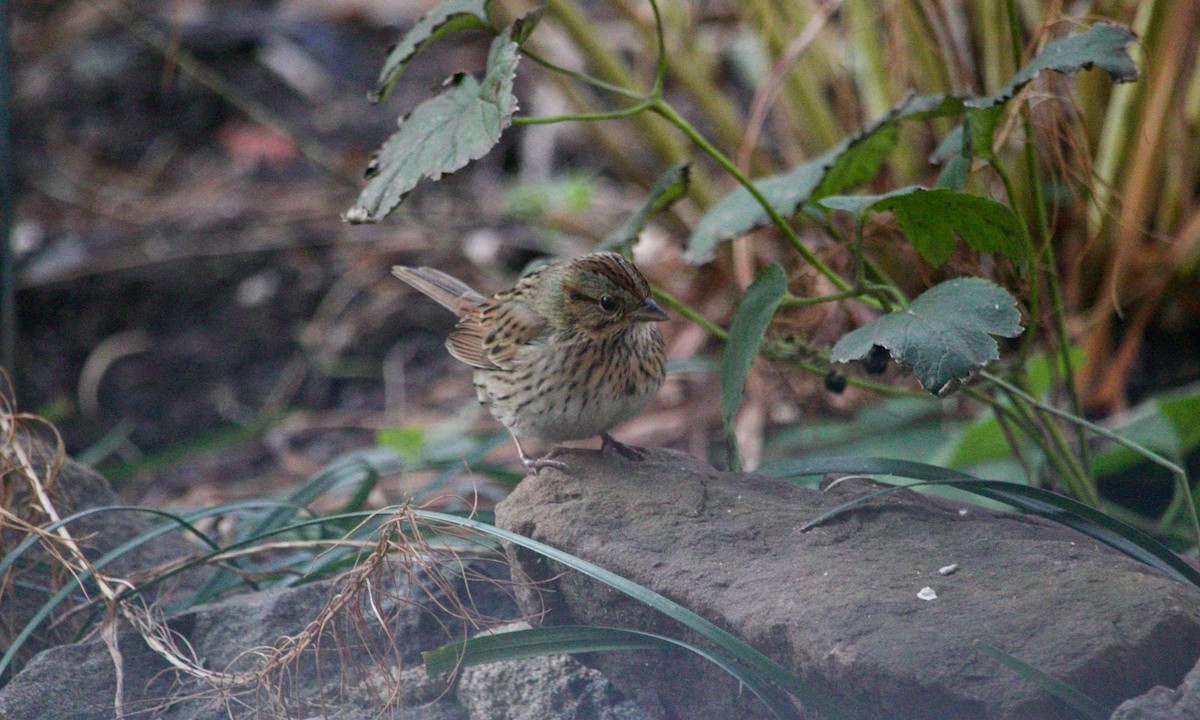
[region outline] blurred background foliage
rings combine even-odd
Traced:
[[[197,503],[285,486],[344,450],[381,440],[409,460],[411,473],[377,486],[378,503],[410,495],[451,498],[482,486],[493,500],[513,478],[494,426],[475,409],[465,374],[438,347],[450,320],[404,294],[385,274],[394,261],[438,265],[488,290],[503,287],[532,258],[587,252],[634,210],[665,168],[695,156],[684,137],[650,114],[606,122],[511,128],[495,151],[469,171],[420,188],[385,225],[351,228],[340,223],[368,155],[414,100],[452,72],[477,70],[487,46],[482,33],[463,33],[415,61],[381,111],[364,104],[385,47],[435,3],[399,0],[102,2],[16,2],[13,24],[17,204],[13,236],[20,343],[14,380],[23,405],[57,421],[71,451],[124,477],[133,496]],[[1188,1],[1015,2],[1021,50],[1015,54],[1005,0],[663,1],[668,98],[709,140],[751,177],[779,172],[820,154],[913,92],[981,95],[994,91],[1046,43],[1103,19],[1128,25],[1141,39],[1130,48],[1142,74],[1137,82],[1115,86],[1104,73],[1046,74],[1023,91],[1030,123],[1012,106],[996,132],[998,162],[1014,165],[1029,146],[1037,155],[1083,410],[1196,470],[1200,308],[1193,288],[1200,245],[1200,7]],[[1018,480],[1032,460],[1013,454],[1002,428],[968,401],[905,397],[884,401],[865,389],[829,393],[820,375],[763,364],[750,378],[735,430],[747,464],[770,470],[815,450],[919,459]],[[714,263],[695,270],[682,260],[683,241],[704,210],[736,185],[704,160],[694,162],[688,196],[646,227],[636,258],[653,280],[724,328],[759,266],[785,257],[770,228],[756,232]],[[653,15],[646,2],[551,0],[530,48],[554,62],[626,87],[650,87],[656,69]],[[619,431],[624,439],[713,455],[722,433],[712,379],[717,349],[702,327],[681,322],[670,327],[672,377],[652,410]],[[1113,507],[1170,536],[1178,531],[1179,509],[1170,481],[1122,451],[1097,444],[1098,486]],[[887,217],[869,222],[865,239],[910,296],[946,277],[997,272],[981,256],[961,251],[935,271],[908,249]],[[955,121],[901,124],[899,143],[868,192],[934,182],[939,169],[927,160]],[[611,109],[602,93],[524,61],[517,79],[523,113],[542,115]],[[772,332],[826,346],[870,316],[862,310],[824,305],[785,316]],[[844,275],[850,264],[824,231],[797,220],[802,239]],[[788,269],[793,294],[828,294],[826,281],[801,266]],[[1006,195],[997,174],[978,166],[967,189],[993,198]],[[1062,401],[1054,364],[1041,359],[1045,382],[1030,389]],[[1033,185],[1013,173],[1023,218],[1034,216]],[[493,13],[516,18],[532,4],[497,0]],[[883,380],[903,391],[905,376],[891,369]]]

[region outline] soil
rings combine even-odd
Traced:
[[[140,17],[117,23],[86,2],[24,2],[14,8],[14,86],[18,197],[15,232],[19,343],[14,383],[20,408],[46,417],[58,428],[67,450],[118,477],[122,494],[134,501],[209,502],[292,483],[346,449],[374,443],[374,428],[394,426],[423,413],[459,412],[470,392],[442,392],[438,383],[467,383],[439,346],[453,319],[431,303],[401,301],[406,292],[387,273],[394,263],[459,264],[459,272],[478,277],[455,250],[457,239],[481,227],[500,225],[499,185],[507,149],[413,197],[401,219],[370,227],[350,227],[339,216],[352,202],[369,155],[394,128],[397,116],[455,68],[470,69],[487,46],[466,36],[415,61],[392,98],[377,108],[364,100],[396,29],[348,5],[232,2],[134,3]],[[228,100],[196,81],[170,47],[166,57],[137,37],[146,22],[229,84],[231,94],[248,97],[284,122],[280,130],[252,122]],[[391,22],[407,27],[423,9],[419,3],[399,3]],[[297,137],[321,149],[330,167],[317,166],[298,149]],[[492,252],[518,268],[529,253],[517,245]],[[513,269],[500,261],[490,269],[501,275]]]

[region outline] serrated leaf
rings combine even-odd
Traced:
[[[385,142],[371,169],[372,173],[356,204],[343,216],[350,223],[376,223],[391,212],[422,178],[436,180],[483,156],[497,143],[502,132],[510,123],[517,106],[512,87],[518,59],[518,45],[507,35],[498,36],[492,43],[487,63],[487,71],[481,82],[468,75],[459,75],[449,81],[450,89],[418,106],[400,122],[400,129]]]
[[[598,250],[612,250],[634,242],[650,217],[665,209],[687,193],[690,180],[690,162],[675,165],[662,174],[652,187],[644,204],[621,225],[606,236],[598,246]]]
[[[960,278],[941,283],[917,297],[908,308],[885,315],[842,337],[831,350],[831,361],[843,363],[863,358],[876,344],[885,347],[895,360],[912,369],[923,388],[939,396],[951,393],[966,379],[999,356],[998,346],[992,335],[1015,337],[1023,331],[1015,299],[1006,290],[982,278]]]
[[[967,107],[986,108],[1005,103],[1044,71],[1051,70],[1063,73],[1073,73],[1083,69],[1098,67],[1108,72],[1115,82],[1130,82],[1136,80],[1139,74],[1136,65],[1124,48],[1136,39],[1136,35],[1126,27],[1110,23],[1100,22],[1082,32],[1050,42],[1004,86],[990,95],[966,100]]]
[[[727,433],[740,405],[746,376],[758,352],[763,337],[776,309],[786,293],[786,276],[783,268],[775,263],[766,267],[755,281],[747,289],[734,312],[721,362],[722,417]]]
[[[871,181],[878,173],[884,159],[895,145],[899,121],[907,119],[919,119],[962,112],[961,100],[943,95],[913,95],[904,99],[883,116],[852,137],[846,139],[815,158],[783,173],[755,180],[754,185],[782,217],[790,217],[804,204],[824,196],[842,193]],[[733,191],[711,207],[695,227],[689,239],[685,259],[692,264],[702,264],[711,260],[719,243],[739,236],[755,228],[770,224],[769,215],[745,187]]]
[[[1048,70],[1064,73],[1071,73],[1097,66],[1109,73],[1115,82],[1128,82],[1138,79],[1137,67],[1124,48],[1137,36],[1124,26],[1101,22],[1082,32],[1051,42],[1036,56],[1016,73],[1006,85],[990,95],[964,99],[968,114],[964,124],[948,135],[931,158],[935,162],[945,162],[960,155],[969,158],[975,156],[991,159],[994,129],[1006,103],[1039,75]],[[972,126],[969,135],[964,137],[963,126]],[[954,180],[952,174],[947,182]]]
[[[892,211],[905,236],[928,262],[936,267],[945,262],[953,250],[957,236],[978,251],[1003,254],[1018,262],[1025,260],[1026,246],[1023,228],[1017,215],[1006,206],[990,199],[945,188],[927,188],[919,186],[908,186],[881,195],[865,196],[831,196],[818,201],[819,205],[853,213],[860,221],[867,212]]]
[[[430,42],[449,33],[466,29],[490,29],[488,11],[492,0],[446,0],[421,18],[409,31],[405,33],[388,54],[375,87],[368,95],[369,101],[378,103],[388,95],[411,59]]]

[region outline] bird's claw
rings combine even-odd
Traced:
[[[547,467],[556,469],[562,472],[566,472],[570,469],[565,462],[553,459],[559,448],[555,448],[540,458],[522,457],[522,459],[527,471],[538,474],[540,470]]]
[[[644,461],[647,457],[647,453],[645,449],[634,446],[627,445],[618,441],[606,432],[601,434],[602,442],[601,451],[605,452],[611,449],[619,455],[629,461],[636,462]]]

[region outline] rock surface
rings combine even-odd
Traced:
[[[1183,683],[1175,689],[1159,686],[1139,697],[1128,700],[1120,705],[1110,720],[1186,720],[1200,717],[1200,663],[1185,678]]]
[[[587,667],[571,656],[558,655],[501,662],[463,668],[456,694],[474,720],[648,720],[645,712],[632,701],[623,698],[608,679],[599,672]],[[497,632],[528,628],[528,624],[522,622],[499,628]]]
[[[497,524],[598,564],[668,596],[740,636],[809,682],[834,694],[846,715],[854,718],[1041,719],[1074,717],[1070,710],[973,647],[974,640],[987,642],[1065,681],[1110,707],[1159,685],[1175,688],[1200,656],[1200,593],[1077,533],[1037,518],[996,512],[905,491],[874,500],[803,534],[798,529],[807,519],[871,488],[853,480],[826,494],[782,480],[718,472],[687,455],[656,450],[641,464],[584,451],[564,456],[572,471],[547,470],[526,480],[497,509]],[[600,653],[588,659],[658,718],[766,718],[768,712],[721,670],[683,651],[677,653]],[[526,614],[544,611],[547,624],[614,625],[696,639],[664,617],[611,590],[518,548],[508,547],[510,558],[525,576],[544,585],[521,598]],[[937,570],[953,563],[959,570],[944,577]]]
[[[383,672],[384,667],[408,670],[420,665],[419,652],[452,641],[449,632],[461,635],[463,623],[448,610],[453,604],[445,591],[445,582],[422,581],[422,571],[411,573],[396,560],[392,574],[397,582],[376,584],[372,591],[377,610],[370,608],[365,596],[345,607],[321,628],[318,639],[304,652],[256,685],[220,690],[171,671],[166,662],[132,632],[120,634],[125,714],[157,710],[156,716],[170,720],[203,720],[234,717],[319,717],[335,708],[341,717],[380,717],[429,718],[467,717],[465,711],[447,695],[444,682],[437,692],[399,672]],[[297,587],[237,595],[168,618],[168,626],[193,649],[208,669],[232,672],[251,670],[271,648],[283,646],[306,630],[348,580],[346,576]],[[52,648],[36,656],[21,673],[0,690],[0,718],[7,720],[100,720],[113,717],[117,687],[113,659],[102,639]],[[476,579],[470,583],[469,599],[492,616],[514,618],[518,613],[502,583]],[[503,578],[503,562],[475,562],[473,572]],[[468,594],[460,580],[453,589],[464,601]],[[387,620],[383,628],[377,617]]]
[[[126,630],[118,635],[124,716],[169,720],[228,720],[232,718],[336,717],[345,720],[515,720],[552,717],[567,720],[642,720],[644,716],[597,672],[561,655],[469,669],[456,693],[447,676],[427,678],[418,653],[457,639],[478,626],[463,623],[453,608],[460,600],[489,625],[520,616],[509,588],[507,563],[497,557],[471,559],[468,573],[456,560],[448,577],[432,582],[427,557],[417,567],[395,559],[371,575],[371,592],[342,607],[309,648],[255,685],[217,689],[176,672],[138,636]],[[230,672],[255,668],[265,654],[304,633],[354,576],[350,575],[294,587],[231,596],[172,616],[165,621],[180,646],[190,647],[206,669]],[[34,636],[43,650],[0,689],[0,720],[109,720],[115,716],[118,681],[113,655],[100,637],[75,644],[62,644],[63,628]],[[104,478],[68,461],[58,479],[57,501],[63,513],[116,502]],[[101,512],[73,526],[94,558],[151,527],[138,517]],[[187,542],[166,536],[120,558],[107,569],[131,575],[195,551]],[[45,594],[26,589],[48,582],[35,565],[22,586],[4,588],[4,613],[14,627],[0,624],[0,632],[15,631],[45,602]],[[18,538],[6,533],[3,548],[14,547]],[[193,587],[206,576],[198,573],[184,584]]]
[[[319,645],[260,686],[229,689],[222,693],[172,673],[165,662],[132,633],[121,636],[125,712],[128,717],[151,716],[168,720],[227,720],[231,717],[260,718],[328,718],[416,720],[645,720],[648,715],[622,696],[602,674],[567,656],[540,657],[464,669],[456,688],[447,676],[427,677],[417,653],[448,642],[447,631],[455,622],[437,609],[449,603],[435,592],[419,603],[381,603],[380,612],[388,620],[390,639],[379,632],[362,633],[358,619],[371,623],[371,616],[330,624]],[[325,606],[340,581],[332,580],[292,589],[240,595],[170,618],[169,627],[190,643],[209,668],[245,667],[255,659],[246,651],[276,644],[281,637],[298,635]],[[7,720],[107,720],[113,717],[116,682],[112,657],[101,639],[56,647],[39,654],[12,682],[0,689],[0,718]],[[501,592],[503,586],[476,580],[469,591],[478,607],[515,616],[516,608]]]

